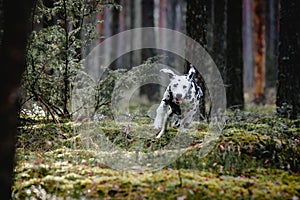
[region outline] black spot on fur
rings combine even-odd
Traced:
[[[183,89],[187,88],[187,86],[185,85],[183,85]]]
[[[174,114],[179,115],[181,115],[181,109],[179,105],[173,102],[173,95],[171,91],[170,94],[170,98],[167,100],[162,100],[165,101],[166,104],[170,105],[172,112],[170,115],[170,116]]]
[[[178,83],[174,84],[173,83],[173,87],[177,87],[178,85]]]
[[[177,127],[177,129],[180,125],[179,120],[176,120],[175,124],[174,122],[175,127]]]

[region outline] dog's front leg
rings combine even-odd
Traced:
[[[164,115],[162,121],[163,119],[162,124],[162,128],[160,132],[159,133],[156,138],[159,139],[164,133],[167,129],[168,121],[168,119],[170,115],[172,112],[171,108],[170,110],[169,108],[168,111],[164,112]]]
[[[166,90],[163,96],[163,99],[160,104],[156,111],[156,116],[154,122],[154,129],[157,130],[161,128],[163,123],[164,114],[166,114],[168,107],[167,103],[166,102],[170,99],[170,95],[168,91],[169,90]]]
[[[167,110],[167,106],[164,101],[162,101],[156,111],[156,117],[154,121],[154,129],[157,130],[161,128],[162,127],[164,115],[165,115]]]

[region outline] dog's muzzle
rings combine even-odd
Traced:
[[[174,103],[177,104],[181,104],[182,100],[183,99],[175,97],[173,100]]]

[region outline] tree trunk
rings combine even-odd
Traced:
[[[264,13],[267,13],[266,20],[266,88],[275,88],[276,86],[276,78],[277,80],[276,74],[278,67],[278,43],[279,29],[278,25],[279,19],[279,0],[267,0],[266,3],[266,12]]]
[[[30,25],[29,20],[31,9],[33,6],[33,0],[22,1],[14,0],[4,0],[0,9],[4,12],[0,19],[4,19],[3,24],[1,24],[1,28],[3,31],[3,35],[1,39],[0,55],[1,59],[0,78],[0,125],[0,164],[0,199],[11,199],[12,174],[13,174],[15,136],[17,121],[17,108],[18,90],[20,85],[21,75],[25,68],[25,56],[26,42]]]
[[[69,55],[69,25],[67,13],[67,0],[64,0],[63,5],[64,10],[63,17],[64,24],[65,40],[64,58],[65,60],[64,67],[64,71],[63,78],[64,76],[63,82],[64,80],[64,86],[63,91],[64,89],[63,104],[63,117],[69,118],[70,116],[68,109],[68,105],[70,98],[70,82],[69,78],[70,74],[69,58],[68,59]]]
[[[160,0],[159,5],[159,27],[165,28],[166,26],[166,21],[167,23],[166,19],[167,19],[166,15],[167,17],[166,12],[166,0]]]
[[[292,119],[295,119],[300,116],[300,80],[299,76],[300,68],[300,22],[300,0],[292,0],[288,1],[280,1],[280,18],[279,49],[279,58],[277,90],[277,96],[276,101],[277,109],[277,113],[280,117],[284,117]]]
[[[129,25],[130,29],[136,28],[135,27],[135,2],[136,1],[132,0],[127,3],[129,3],[128,8],[129,6],[130,27]],[[130,58],[129,56],[129,62],[130,68],[134,66],[134,52],[130,52],[129,54]],[[134,44],[132,39],[130,42],[130,43],[131,48]]]
[[[103,42],[104,40],[104,22],[100,22],[98,25],[98,30],[99,42]],[[103,21],[104,19],[104,10],[100,10],[102,11],[96,14],[96,16],[97,20],[99,21]],[[98,41],[97,42],[98,44]]]
[[[216,65],[218,68],[222,76],[224,82],[226,78],[226,52],[227,46],[226,42],[227,36],[227,19],[226,15],[227,5],[227,0],[220,0],[216,2],[215,1],[212,12],[214,15],[212,22],[213,24],[213,44],[212,50],[213,48],[212,56]]]
[[[242,0],[234,1],[236,0],[228,0],[227,3],[227,50],[226,54],[227,58],[226,57],[227,62],[226,69],[226,77],[225,81],[226,87],[227,107],[233,109],[244,109],[243,80],[243,71],[242,48]]]
[[[118,21],[119,25],[118,33],[125,31],[127,27],[126,26],[126,6],[127,8],[126,1],[124,0],[120,0],[120,4],[122,7],[122,8],[119,12],[119,17]],[[117,59],[117,64],[116,62],[117,68],[123,68],[128,67],[127,65],[129,61],[128,60],[129,54],[122,56],[118,58]],[[119,41],[118,42],[118,53],[119,55],[122,51],[123,47],[128,41],[121,40]]]
[[[184,23],[184,7],[185,5],[184,0],[177,0],[177,4],[175,10],[176,12],[175,25],[174,29],[177,31],[184,32],[185,28],[183,25]]]
[[[176,12],[176,6],[177,0],[165,0],[166,8],[166,21],[167,19],[166,24],[167,28],[174,29],[175,27]]]
[[[253,92],[254,80],[254,62],[253,41],[253,30],[252,9],[252,0],[244,0],[243,17],[243,58],[244,72],[243,74],[244,88],[249,91]]]
[[[207,1],[203,0],[199,1],[187,1],[186,22],[186,29],[187,35],[202,45],[203,48],[207,49],[207,37],[206,39],[207,31],[207,11],[206,7]],[[201,77],[201,74],[199,78],[199,83],[198,83],[203,91],[203,97],[201,98],[200,107],[199,105],[200,112],[202,116],[201,118],[205,119],[207,114],[206,115],[205,102],[205,92],[206,90],[204,81]],[[186,74],[189,69],[189,65],[187,62],[186,64],[185,70]],[[194,48],[192,47],[187,47],[190,48]]]
[[[142,0],[142,27],[154,27],[154,0]],[[157,101],[159,98],[159,87],[156,85],[150,84],[152,85],[145,85],[141,87],[140,95],[146,95],[149,100],[152,101]],[[142,59],[143,63],[144,62],[149,58],[155,56],[155,50],[153,49],[147,48],[149,49],[142,49],[141,53]],[[151,37],[142,37],[142,43],[149,43],[149,39],[153,43],[155,43],[155,34],[153,31],[153,34],[148,34],[153,36]]]
[[[207,40],[206,36],[207,32],[207,14],[206,3],[208,3],[204,0],[199,0],[201,1],[187,1],[186,23],[186,27],[187,35],[189,36],[199,43],[206,49],[207,47]]]
[[[154,27],[154,0],[142,0],[142,27]],[[147,60],[149,58],[154,56],[155,54],[154,50],[152,49],[143,49],[142,54],[142,58],[143,62]],[[152,33],[153,37],[149,38],[142,38],[142,40],[147,40],[147,41],[151,40],[154,44],[155,42],[154,32]]]
[[[120,10],[116,8],[113,8],[111,11],[112,17],[110,25],[111,25],[111,34],[108,36],[112,36],[119,33],[119,28],[120,22],[119,24],[120,14]],[[116,50],[111,51],[111,57],[115,57],[114,53],[115,54],[116,54],[119,47],[119,41],[115,40],[115,44],[114,42],[113,47]],[[114,70],[118,69],[118,65],[119,61],[120,58],[118,58],[110,64],[110,69]],[[118,5],[120,5],[120,0],[115,0],[114,3]]]
[[[265,104],[265,24],[264,5],[264,1],[258,0],[254,0],[253,2],[254,30],[254,51],[255,57],[254,55],[255,65],[255,72],[254,93],[254,102],[257,104]]]

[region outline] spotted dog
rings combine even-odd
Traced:
[[[164,133],[167,129],[167,124],[171,117],[175,114],[176,119],[173,123],[173,127],[181,127],[184,132],[185,128],[192,122],[194,114],[198,111],[200,97],[204,95],[201,89],[197,84],[194,76],[196,72],[195,68],[191,65],[190,69],[188,74],[179,76],[175,74],[172,70],[168,69],[162,69],[159,71],[166,73],[171,76],[171,81],[167,87],[162,100],[159,106],[156,111],[156,117],[154,121],[154,129],[157,130],[161,129],[159,133],[155,138],[160,138]]]

